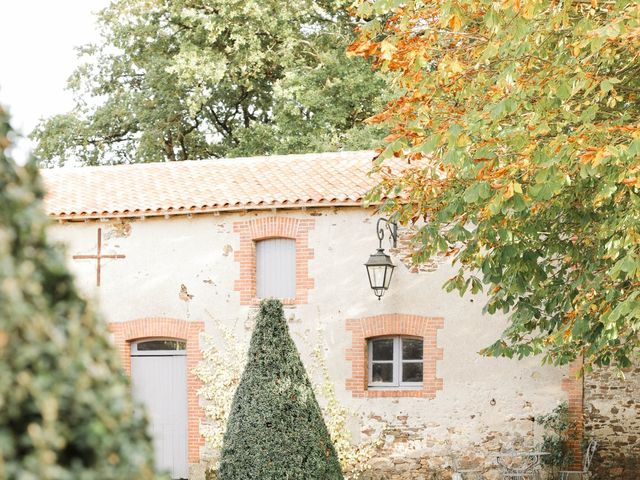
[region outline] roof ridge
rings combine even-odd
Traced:
[[[154,162],[137,163],[82,166],[67,166],[41,169],[41,173],[45,176],[55,173],[64,173],[77,172],[102,169],[107,170],[127,168],[139,169],[150,168],[169,168],[182,167],[192,165],[206,165],[215,164],[220,165],[246,163],[259,163],[264,161],[273,160],[290,163],[290,162],[301,161],[316,157],[323,157],[334,158],[338,156],[346,160],[356,160],[370,155],[372,160],[376,152],[372,150],[356,150],[354,151],[322,152],[316,153],[284,154],[252,156],[232,157],[211,158],[195,160],[189,160]]]

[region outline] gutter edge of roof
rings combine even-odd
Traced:
[[[258,206],[238,205],[214,208],[205,208],[196,210],[186,209],[180,209],[170,210],[164,209],[149,211],[143,211],[107,212],[99,213],[95,212],[84,214],[47,213],[49,217],[58,221],[77,221],[111,219],[138,218],[147,218],[173,216],[183,216],[209,214],[228,213],[247,211],[292,210],[301,210],[309,208],[329,208],[340,207],[367,208],[362,201],[345,202],[300,204],[292,204],[288,205],[284,204]],[[371,207],[381,204],[381,202],[371,203]]]

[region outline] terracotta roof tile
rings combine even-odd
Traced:
[[[375,184],[368,174],[374,153],[370,151],[256,157],[127,165],[42,170],[48,193],[45,200],[47,211],[56,218],[71,219],[131,216],[150,216],[181,213],[200,213],[216,211],[245,210],[302,206],[359,205],[365,192]]]

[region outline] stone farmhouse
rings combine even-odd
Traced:
[[[579,436],[573,446],[579,464],[582,431],[601,440],[597,458],[601,478],[639,479],[638,450],[640,369],[630,370],[624,383],[608,371],[579,380],[573,368],[542,367],[538,358],[515,360],[480,357],[478,351],[499,338],[507,319],[482,314],[483,296],[448,294],[441,287],[454,270],[444,257],[417,268],[412,266],[402,232],[398,249],[382,243],[396,265],[389,289],[379,301],[370,287],[364,264],[378,246],[376,209],[363,207],[363,195],[376,181],[368,175],[373,152],[331,153],[49,170],[43,172],[48,194],[45,205],[55,222],[51,235],[66,245],[69,265],[86,297],[93,300],[108,323],[125,370],[132,375],[134,394],[148,407],[159,467],[170,470],[174,478],[202,479],[211,456],[201,432],[206,420],[203,399],[197,394],[203,383],[193,370],[202,360],[206,334],[216,340],[222,326],[240,339],[248,339],[259,298],[277,297],[283,300],[293,337],[310,374],[315,378],[313,351],[321,349],[337,401],[350,412],[347,427],[354,443],[379,441],[378,450],[370,461],[369,478],[408,479],[449,478],[432,476],[432,472],[447,472],[452,454],[492,475],[492,455],[505,448],[533,449],[543,435],[535,420],[566,401]]]

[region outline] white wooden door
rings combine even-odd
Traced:
[[[184,342],[172,340],[152,340],[139,342],[132,345],[131,371],[134,398],[144,405],[150,422],[150,433],[154,444],[156,467],[159,471],[170,472],[172,479],[186,479],[188,475],[187,446],[187,409],[186,350]]]

